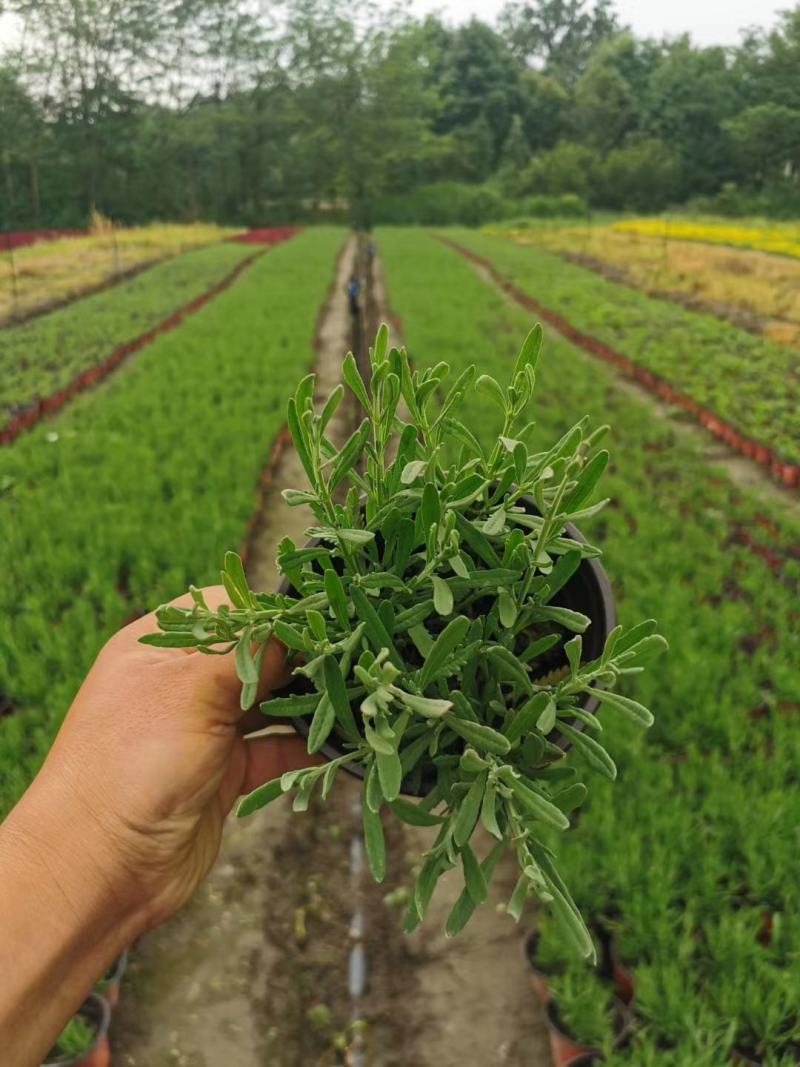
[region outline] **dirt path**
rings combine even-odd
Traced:
[[[426,840],[426,832],[387,824],[389,868],[385,884],[377,886],[366,871],[360,837],[360,783],[341,775],[328,802],[304,816],[293,815],[286,798],[244,821],[229,820],[219,861],[188,909],[140,943],[134,956],[113,1030],[115,1063],[133,1067],[396,1067],[549,1067],[547,1043],[540,1011],[529,988],[521,951],[521,930],[500,910],[516,878],[511,864],[499,868],[492,899],[455,941],[443,936],[445,919],[460,889],[456,875],[444,878],[424,927],[409,939],[400,930],[405,890]],[[285,450],[264,501],[262,527],[252,545],[247,571],[255,588],[274,588],[277,541],[287,534],[300,544],[311,515],[285,506],[279,490],[306,484],[296,453]],[[324,401],[339,379],[342,356],[350,346],[350,318],[344,293],[356,248],[352,240],[341,256],[317,337],[318,401]],[[392,322],[380,265],[374,264],[366,327],[374,334],[377,318]],[[341,442],[353,427],[356,412],[343,403],[330,432]],[[401,341],[394,327],[391,341]]]

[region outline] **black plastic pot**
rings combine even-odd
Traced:
[[[586,663],[601,656],[608,635],[616,624],[616,613],[613,593],[606,573],[598,559],[583,559],[574,575],[553,599],[552,604],[581,612],[590,618],[591,623],[583,637],[583,658]],[[335,732],[320,749],[321,755],[330,760],[343,756],[345,750],[335,744]],[[301,716],[284,719],[307,740],[312,720]],[[587,713],[594,714],[599,706],[598,698],[586,693],[579,704]],[[564,529],[566,537],[586,545],[586,539],[574,525],[567,523]],[[364,769],[358,765],[347,763],[343,768],[352,775],[360,778],[364,778]],[[288,579],[284,577],[277,592],[286,596],[292,595],[294,589]],[[531,513],[537,510],[532,499],[522,498]],[[566,738],[560,738],[559,745],[567,751],[570,743]],[[571,725],[581,731],[585,725],[577,720]],[[320,542],[312,539],[304,547],[317,547]]]
[[[543,968],[537,960],[536,955],[540,937],[539,931],[534,929],[527,935],[523,944],[524,959],[531,976],[531,983],[537,998],[542,1005],[546,1005],[550,999],[549,982],[559,972],[554,969],[548,970]]]

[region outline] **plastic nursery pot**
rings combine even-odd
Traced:
[[[552,1059],[554,1067],[572,1067],[576,1062],[581,1063],[599,1062],[602,1058],[600,1050],[582,1044],[567,1031],[559,1015],[557,1004],[553,999],[546,1004],[546,1018]],[[619,1047],[625,1042],[630,1026],[630,1013],[621,1001],[616,1001],[614,1006],[615,1018],[615,1047]]]
[[[95,991],[101,995],[112,1009],[116,1007],[119,1001],[121,984],[122,979],[126,971],[128,962],[128,951],[119,956],[106,974],[95,987]]]
[[[592,621],[583,637],[583,659],[588,662],[601,656],[608,635],[617,623],[614,597],[607,574],[597,559],[583,559],[572,577],[553,599],[552,604],[584,613]],[[320,750],[320,754],[330,760],[340,757],[346,750],[338,746],[334,732]],[[311,720],[298,716],[287,718],[284,722],[292,727],[307,740],[310,730]],[[594,714],[599,706],[597,698],[590,694],[584,694],[579,704],[588,714]],[[586,545],[587,540],[574,525],[567,523],[564,528],[565,536]],[[343,765],[343,770],[362,779],[365,773],[362,767],[348,763]],[[292,595],[293,587],[285,576],[279,585],[278,592],[286,596]],[[536,513],[537,509],[532,499],[526,497],[521,499],[531,513]],[[424,787],[417,791],[403,789],[406,795],[423,795],[428,791]],[[571,743],[562,737],[558,743],[566,751]],[[320,541],[312,538],[304,547],[317,547]],[[582,730],[585,725],[577,720],[572,723],[573,729]]]
[[[95,1031],[95,1039],[89,1050],[77,1057],[65,1058],[51,1055],[44,1063],[42,1067],[111,1067],[111,1054],[108,1035],[111,1018],[111,1010],[105,999],[97,993],[92,993],[85,1001],[78,1013]]]
[[[549,983],[551,978],[558,972],[554,969],[545,969],[537,962],[537,952],[540,939],[539,930],[532,930],[526,937],[523,943],[523,956],[531,977],[531,983],[535,994],[541,1005],[547,1005],[551,998]]]

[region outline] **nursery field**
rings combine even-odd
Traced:
[[[0,812],[5,813],[35,772],[74,693],[103,641],[128,619],[171,597],[191,581],[214,581],[221,546],[241,545],[256,502],[255,488],[274,437],[284,422],[285,392],[310,361],[316,315],[330,282],[343,231],[319,228],[267,252],[227,290],[169,334],[158,338],[98,388],[75,399],[59,414],[0,451],[0,572],[0,644],[5,652],[0,667],[0,705],[11,705],[0,727]],[[193,255],[226,257],[225,269],[239,256],[253,253],[245,246],[231,245]],[[78,316],[76,329],[88,328],[93,319]],[[78,360],[84,355],[81,341],[69,350]],[[120,325],[129,329],[134,302]],[[147,300],[159,298],[155,286]]]
[[[171,314],[221,281],[254,253],[255,249],[242,244],[226,242],[176,256],[147,270],[109,290],[89,296],[82,300],[18,326],[10,326],[0,331],[0,426],[38,399],[46,398],[64,388],[80,373],[98,364],[119,346],[156,327]]]
[[[584,1043],[601,1046],[612,1064],[720,1067],[736,1048],[768,1065],[795,1063],[800,1039],[797,901],[800,868],[794,832],[798,819],[797,765],[800,754],[800,599],[800,527],[796,518],[738,490],[698,458],[667,423],[616,386],[613,372],[549,332],[539,371],[535,437],[547,444],[587,412],[593,426],[610,422],[612,463],[604,488],[612,503],[586,530],[605,546],[605,562],[614,582],[622,622],[654,616],[671,644],[670,653],[635,686],[636,697],[653,709],[657,722],[648,734],[609,722],[606,741],[620,770],[615,786],[596,775],[576,829],[553,844],[578,903],[602,928],[614,930],[620,956],[634,972],[636,1022],[630,1047],[614,1052],[609,989],[592,971],[567,959],[547,921],[542,923],[542,950],[559,975],[551,983],[563,1017],[584,1024]],[[423,233],[385,230],[378,235],[393,309],[402,322],[411,358],[447,359],[457,370],[473,360],[504,381],[530,318],[482,279],[457,253]],[[627,320],[622,300],[603,300],[609,287],[596,279],[580,288],[581,273],[542,252],[508,246],[490,238],[458,234],[459,240],[485,252],[520,282],[560,302],[644,353],[660,346],[668,323],[654,318],[648,330],[638,301]],[[486,438],[492,431],[484,399],[471,399],[469,425]],[[700,322],[692,344],[714,345],[719,325]],[[778,353],[762,353],[765,378]]]
[[[501,276],[573,326],[668,383],[718,419],[724,420],[751,441],[761,443],[781,460],[795,465],[800,461],[797,404],[800,376],[796,350],[753,335],[711,315],[691,311],[614,283],[538,247],[522,247],[499,236],[466,230],[449,230],[448,237],[489,260]]]
[[[0,325],[59,304],[158,261],[223,239],[236,233],[235,229],[199,223],[186,225],[160,224],[118,229],[109,227],[100,232],[71,236],[57,236],[52,240],[34,240],[17,248],[13,240],[0,237]]]
[[[523,227],[495,227],[491,230],[521,245],[538,245],[617,281],[645,291],[649,295],[669,299],[693,309],[708,312],[776,342],[800,347],[800,259],[784,255],[775,255],[743,247],[722,246],[709,241],[682,239],[666,228],[662,233],[641,232],[617,225],[546,225],[533,222]]]
[[[627,220],[616,223],[614,228],[619,232],[645,236],[664,237],[720,244],[738,248],[747,248],[787,256],[800,257],[800,226],[796,222],[778,223],[774,221],[733,222],[719,219],[701,219],[644,218]]]
[[[596,771],[609,766],[582,743],[568,758],[590,789],[568,832],[543,834],[599,948],[598,970],[578,958],[543,905],[531,910],[513,889],[518,872],[500,863],[491,899],[458,939],[445,940],[443,927],[486,896],[487,863],[448,871],[424,925],[410,938],[401,932],[410,872],[421,876],[420,849],[434,840],[440,817],[423,811],[410,827],[387,821],[388,879],[364,890],[381,822],[362,813],[359,786],[340,775],[327,806],[312,801],[309,815],[292,815],[285,800],[231,829],[211,882],[171,929],[151,935],[133,972],[120,1030],[121,1062],[339,1067],[460,1067],[475,1046],[480,1066],[549,1067],[543,1016],[522,959],[522,940],[536,921],[529,962],[549,974],[550,1016],[612,1067],[724,1067],[732,1061],[782,1067],[800,1062],[800,859],[796,828],[800,819],[800,514],[797,488],[779,490],[756,463],[750,490],[713,465],[679,409],[659,410],[612,367],[546,326],[528,437],[530,455],[547,448],[586,414],[590,431],[606,425],[611,462],[600,486],[609,506],[579,521],[591,541],[601,546],[623,626],[655,618],[671,649],[623,684],[623,692],[653,710],[656,723],[647,731],[603,710],[600,739],[618,768],[616,783]],[[533,318],[465,249],[541,305],[692,397],[792,464],[800,463],[798,353],[714,317],[658,299],[571,262],[553,250],[476,230],[378,229],[376,263],[345,229],[318,226],[299,233],[265,231],[284,241],[272,248],[222,241],[175,256],[109,288],[0,332],[0,428],[33,407],[43,416],[0,451],[0,819],[27,788],[97,650],[116,628],[194,585],[216,582],[224,550],[250,548],[247,577],[269,589],[280,537],[303,538],[304,514],[286,507],[279,490],[304,487],[304,458],[287,443],[287,400],[313,363],[319,371],[317,408],[340,375],[345,342],[387,316],[420,373],[446,360],[457,375],[471,364],[506,385]],[[40,403],[144,333],[148,340],[112,373],[51,411]],[[466,390],[462,421],[482,444],[494,442],[502,426],[485,391]],[[372,627],[395,626],[396,580],[364,612]],[[346,287],[353,269],[371,274],[357,331],[348,309]],[[339,449],[357,422],[349,395],[330,421]],[[212,289],[214,297],[162,334],[159,324]],[[430,610],[444,616],[441,579],[433,578]],[[332,599],[329,613],[309,612],[318,627],[343,616]],[[479,748],[487,733],[467,722],[465,738]],[[415,639],[427,664],[430,650],[418,624]],[[265,468],[275,480],[264,497]]]

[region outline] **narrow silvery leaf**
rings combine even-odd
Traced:
[[[236,810],[237,817],[244,817],[269,804],[284,792],[280,777],[264,784],[256,789],[240,800]]]
[[[594,739],[562,722],[559,722],[559,729],[566,737],[572,741],[575,747],[584,758],[590,767],[612,780],[616,780],[617,770],[613,760],[606,750]]]
[[[651,712],[645,706],[630,698],[611,692],[599,689],[593,689],[593,694],[601,703],[621,712],[638,725],[647,728],[653,724],[654,718]]]
[[[469,840],[479,816],[484,791],[486,783],[486,775],[482,774],[477,777],[471,785],[458,810],[454,824],[453,837],[457,845],[462,846]]]
[[[442,616],[446,616],[452,614],[454,601],[452,592],[446,580],[438,576],[434,575],[431,580],[433,588],[433,600],[436,611]]]
[[[581,660],[582,648],[582,639],[580,635],[577,635],[566,643],[564,648],[570,667],[571,676],[574,678],[579,670]]]
[[[380,814],[372,812],[366,803],[362,805],[362,812],[365,847],[369,866],[374,879],[378,882],[382,882],[385,876],[386,866],[385,839]]]
[[[464,873],[466,888],[475,905],[480,905],[488,899],[488,887],[485,876],[471,848],[468,843],[463,845],[460,852]]]
[[[507,589],[501,589],[498,598],[499,616],[501,624],[507,629],[511,629],[516,622],[518,613],[516,603]]]
[[[411,461],[406,464],[402,471],[400,480],[403,485],[411,485],[417,478],[422,476],[426,467],[426,461]]]

